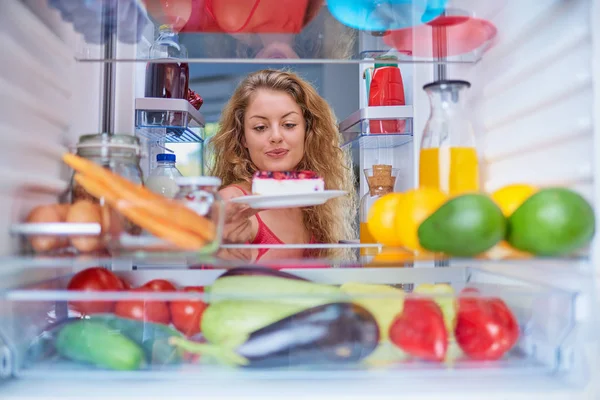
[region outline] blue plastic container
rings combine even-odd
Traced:
[[[390,30],[407,28],[425,23],[435,19],[443,13],[448,0],[328,0],[327,5],[330,12],[341,23],[354,29],[379,32]]]

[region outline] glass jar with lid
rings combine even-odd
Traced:
[[[124,134],[117,134],[109,135],[104,133],[81,136],[76,146],[76,154],[81,157],[88,159],[133,182],[143,184],[143,173],[140,167],[141,149],[139,138],[132,135]],[[71,178],[71,203],[84,199],[97,202],[99,201],[86,192],[84,188],[80,186]]]
[[[362,198],[360,202],[359,216],[360,222],[360,243],[366,244],[371,243],[377,243],[369,230],[368,225],[368,220],[369,210],[375,201],[386,194],[393,192],[396,179],[398,175],[399,169],[394,168],[390,165],[378,164],[370,168],[364,170],[365,178],[368,185],[368,192]],[[365,249],[361,249],[362,256],[370,252]]]
[[[215,240],[206,247],[202,252],[207,253],[215,252],[221,244],[225,212],[225,203],[218,192],[222,182],[220,178],[211,176],[197,176],[195,177],[180,177],[175,179],[179,189],[174,199],[183,203],[198,214],[213,222],[216,228]]]

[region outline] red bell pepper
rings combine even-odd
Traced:
[[[519,327],[516,318],[505,303],[500,298],[489,298],[477,297],[475,291],[469,289],[470,296],[465,292],[459,297],[457,319],[455,330],[456,340],[462,350],[468,357],[478,360],[498,360],[516,344],[519,336]]]
[[[446,355],[448,344],[447,337],[447,333],[442,312],[439,307],[433,300],[418,298],[407,298],[404,303],[404,307],[402,313],[395,319],[390,327],[390,331],[389,335],[391,342],[407,353],[415,357],[431,361],[443,361]]]

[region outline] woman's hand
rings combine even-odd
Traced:
[[[253,209],[246,205],[227,201],[233,198],[239,197],[244,195],[238,188],[232,187],[228,187],[223,189],[219,192],[222,198],[226,201],[223,232],[223,244],[244,244],[252,241],[254,237],[254,233],[252,227],[251,217],[257,214],[260,210]],[[251,249],[245,248],[226,248],[219,251],[216,255],[222,259],[252,261],[252,254]]]
[[[254,209],[242,204],[227,202],[225,208],[225,217],[223,235],[223,243],[237,244],[246,243],[252,241],[254,237],[250,217],[256,215],[260,210]]]

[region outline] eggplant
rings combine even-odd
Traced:
[[[231,347],[192,343],[181,338],[172,338],[171,343],[178,346],[191,353],[208,354],[215,356],[223,362],[232,365],[239,365],[251,368],[271,368],[353,363],[358,362],[370,355],[378,345],[380,333],[376,320],[371,313],[361,306],[351,303],[340,302],[326,304],[301,311],[251,333],[243,343],[238,343]]]
[[[280,271],[266,267],[256,266],[244,266],[230,269],[221,275],[216,279],[232,276],[269,276],[290,279],[294,280],[309,281],[306,279],[286,272]]]

